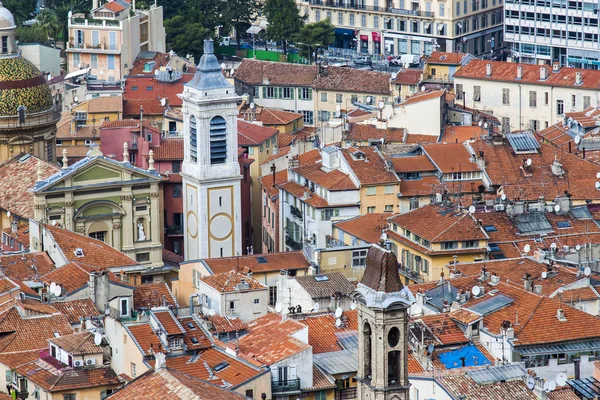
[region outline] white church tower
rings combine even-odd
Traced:
[[[184,135],[184,158],[182,171],[183,183],[185,226],[184,253],[185,260],[234,256],[241,254],[241,206],[240,183],[241,177],[238,159],[237,104],[239,98],[235,93],[234,88],[224,77],[214,52],[213,40],[207,39],[204,43],[204,54],[201,58],[194,78],[185,85],[183,94],[179,95],[183,101]]]

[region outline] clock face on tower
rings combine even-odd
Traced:
[[[191,211],[189,211],[187,215],[187,231],[189,236],[193,238],[196,238],[198,234],[198,219],[195,213]]]

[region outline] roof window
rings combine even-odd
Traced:
[[[320,282],[329,281],[329,277],[327,276],[321,275],[323,276],[316,276],[314,277],[315,281]]]
[[[230,365],[229,364],[228,362],[222,362],[218,364],[213,368],[213,371],[217,372],[221,371]]]
[[[486,232],[496,232],[497,230],[497,228],[493,225],[485,225],[484,228]]]
[[[76,248],[74,252],[75,256],[78,257],[84,257],[84,252],[82,248]]]

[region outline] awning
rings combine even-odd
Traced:
[[[566,343],[562,344],[546,345],[522,347],[515,347],[514,351],[524,356],[542,355],[564,353],[572,353],[594,351],[600,351],[600,340],[592,340],[588,341]]]
[[[336,36],[337,35],[346,35],[353,36],[355,35],[355,31],[351,29],[339,28],[335,28],[334,32]]]
[[[427,29],[430,27],[430,23],[428,22],[424,24],[424,28]]]
[[[372,32],[373,41],[378,42],[380,42],[381,38],[380,40],[380,34],[377,32]]]
[[[66,80],[69,79],[87,74],[90,70],[90,68],[84,68],[86,69],[81,69],[70,73],[66,75],[64,79]]]
[[[263,28],[259,26],[257,26],[251,25],[246,31],[246,33],[251,34],[258,34]]]
[[[443,24],[439,23],[438,26],[438,31],[440,31],[440,32],[445,28],[445,24]]]
[[[368,41],[368,35],[360,35],[360,40],[364,41]]]

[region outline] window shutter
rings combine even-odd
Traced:
[[[296,366],[291,366],[289,367],[288,368],[288,379],[295,379],[297,378],[296,373]]]
[[[308,90],[309,97],[308,100],[312,100],[312,90],[310,87]]]
[[[284,88],[280,87],[278,89],[278,98],[281,98],[279,99],[283,98],[283,89]]]
[[[273,381],[277,381],[278,379],[278,371],[277,367],[275,367],[271,369]]]
[[[289,98],[292,99],[294,98],[294,89],[295,88],[291,87],[288,89],[290,90],[290,94]]]
[[[7,383],[10,383],[12,380],[12,372],[11,370],[7,370],[6,372],[5,370],[5,378]]]
[[[266,87],[263,86],[262,89],[262,97],[265,98],[266,98]]]

